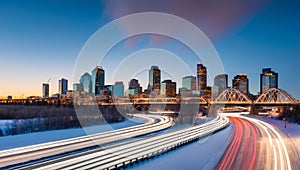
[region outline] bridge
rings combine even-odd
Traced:
[[[239,91],[233,88],[228,88],[221,93],[216,99],[209,99],[202,96],[176,97],[177,98],[161,97],[154,97],[120,98],[116,98],[109,102],[105,101],[101,101],[97,100],[97,97],[81,98],[75,100],[63,98],[64,99],[54,98],[56,99],[51,98],[47,99],[42,98],[32,99],[0,99],[0,104],[11,104],[9,103],[18,104],[73,104],[73,103],[81,105],[126,105],[167,105],[190,104],[199,104],[204,106],[215,105],[224,105],[247,106],[288,106],[293,105],[300,104],[300,102],[291,95],[284,90],[275,88],[271,88],[263,93],[256,99],[251,99],[247,96]]]
[[[230,88],[224,91],[214,100],[209,104],[229,105],[246,105],[267,106],[281,106],[294,105],[299,104],[299,101],[295,99],[292,95],[289,94],[285,91],[281,89],[273,88],[271,88],[260,95],[257,99],[253,100],[249,98],[249,97],[242,93],[238,90],[231,88]]]

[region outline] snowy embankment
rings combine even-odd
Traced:
[[[255,116],[251,115],[251,117],[264,121],[274,126],[279,129],[290,138],[294,145],[297,149],[299,154],[300,154],[300,125],[298,124],[286,122],[282,120],[279,120],[275,118],[273,118],[266,116]],[[285,122],[286,124],[286,129],[285,126]]]
[[[66,139],[82,136],[84,136],[88,134],[93,134],[107,131],[112,130],[124,128],[144,123],[148,120],[141,118],[137,117],[133,117],[132,119],[122,122],[118,123],[95,126],[88,127],[84,128],[76,128],[60,130],[56,130],[40,132],[25,134],[18,135],[12,136],[8,136],[0,137],[0,150],[8,149],[25,146],[42,143],[49,142]]]

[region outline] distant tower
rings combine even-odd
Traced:
[[[74,91],[79,91],[79,92],[83,91],[83,87],[81,83],[73,83],[73,91],[76,92]]]
[[[263,67],[262,72],[260,75],[260,92],[261,94],[271,88],[278,88],[278,73],[275,72],[270,69],[272,68],[264,68]]]
[[[203,95],[205,90],[206,90],[207,84],[207,71],[206,67],[201,63],[198,63],[197,66],[197,89],[201,92],[199,93]]]
[[[171,80],[165,80],[162,82],[161,89],[161,95],[167,97],[176,97],[176,82],[172,82]]]
[[[247,74],[239,74],[241,75],[236,75],[233,80],[232,82],[233,88],[238,90],[244,94],[247,94],[245,95],[249,94],[249,79],[247,78]]]
[[[142,92],[142,86],[141,88],[140,84],[137,79],[131,79],[129,83],[129,87],[128,90],[127,95],[132,95],[141,94]]]
[[[79,81],[82,86],[83,90],[86,94],[88,94],[92,92],[92,77],[89,73],[85,73],[80,77],[80,81]]]
[[[49,97],[49,84],[47,83],[43,83],[42,86],[42,95],[44,98]]]
[[[196,77],[194,76],[186,76],[182,78],[182,87],[187,89],[188,90],[196,90]]]
[[[104,84],[105,78],[105,73],[104,69],[100,66],[96,66],[96,67],[92,72],[92,93],[96,94],[94,95],[99,95],[101,90],[104,88],[105,82]]]
[[[149,71],[149,81],[148,90],[153,91],[158,94],[160,93],[161,85],[161,70],[157,67],[159,66],[152,66],[150,70]]]
[[[59,94],[64,95],[66,95],[68,90],[68,80],[64,78],[63,77],[60,81],[59,79]]]
[[[117,81],[113,86],[113,96],[124,97],[124,85],[122,81]]]
[[[226,74],[220,74],[222,75],[217,75],[214,79],[214,86],[216,89],[216,91],[218,95],[228,88],[228,75]]]

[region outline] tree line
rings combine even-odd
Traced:
[[[80,112],[83,114],[77,114],[74,107],[63,106],[57,107],[58,106],[40,105],[0,105],[0,120],[8,120],[5,126],[2,130],[0,128],[0,136],[9,135],[13,135],[43,131],[82,127],[83,126],[90,126],[100,124],[105,121],[109,123],[114,123],[124,121],[125,119],[118,111],[114,106],[98,106],[98,111],[91,107],[87,106],[79,106],[84,111]]]

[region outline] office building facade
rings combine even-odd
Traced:
[[[262,72],[260,75],[260,92],[261,94],[266,91],[270,89],[271,88],[278,88],[278,73],[274,72],[271,68],[264,68],[263,67]]]
[[[207,86],[207,69],[202,63],[198,63],[197,66],[197,90],[199,90],[201,95],[203,95],[205,90]]]
[[[217,75],[214,79],[214,86],[213,90],[215,94],[216,92],[216,95],[218,95],[228,88],[228,75],[226,74],[220,74],[222,75]]]
[[[113,86],[113,96],[120,97],[124,97],[124,85],[122,81],[117,81]]]
[[[105,83],[105,73],[104,69],[100,66],[96,66],[96,67],[92,72],[92,93],[96,95],[99,95],[101,91],[104,87]]]
[[[79,81],[82,86],[82,91],[87,94],[90,94],[92,91],[92,76],[88,73],[84,73],[80,78],[80,80]]]
[[[45,97],[49,97],[49,84],[47,83],[43,83],[42,86],[42,95],[45,99]]]
[[[57,92],[61,95],[66,95],[68,90],[68,80],[64,78],[60,79],[62,80],[59,80],[59,92]]]
[[[172,80],[164,80],[161,85],[161,95],[167,97],[176,97],[176,82],[172,82]]]
[[[149,90],[158,94],[160,93],[161,85],[161,70],[157,67],[159,66],[152,66],[150,70],[149,71],[149,81],[148,90]]]
[[[129,83],[129,87],[128,89],[127,96],[128,94],[130,95],[134,95],[141,94],[142,92],[142,87],[140,85],[139,81],[136,79],[131,79]]]
[[[232,84],[233,88],[238,90],[244,94],[247,95],[249,94],[249,79],[247,78],[247,74],[239,74],[241,75],[236,75],[232,81]]]
[[[196,88],[196,77],[194,76],[186,76],[182,78],[182,88],[186,88],[188,90],[196,90],[197,86]]]

